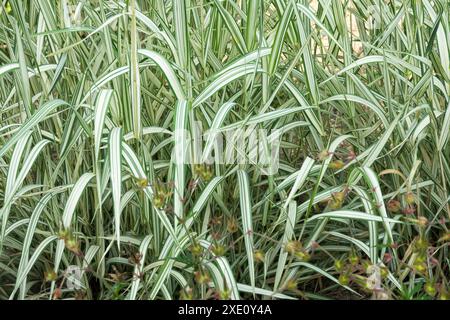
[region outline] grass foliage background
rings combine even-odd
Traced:
[[[450,128],[449,3],[445,0],[360,1],[254,0],[159,0],[139,1],[1,0],[0,15],[0,299],[211,299],[322,299],[337,298],[448,299],[450,191]],[[244,128],[282,131],[279,172],[271,176],[263,175],[257,165],[248,164],[182,165],[174,152],[175,129],[192,129],[195,121],[200,121],[204,129]],[[201,151],[189,146],[188,158],[202,159]],[[214,140],[203,142],[214,150]],[[74,279],[70,269],[82,276]]]

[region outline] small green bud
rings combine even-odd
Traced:
[[[350,280],[350,279],[349,275],[346,274],[342,274],[340,275],[338,280],[340,284],[345,286],[349,284]]]

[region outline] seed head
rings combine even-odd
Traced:
[[[238,231],[238,225],[237,220],[233,217],[232,217],[228,219],[227,224],[227,231],[230,233],[234,233]]]
[[[419,263],[415,262],[413,265],[413,268],[419,273],[424,274],[426,272],[427,268],[427,267],[426,263]]]
[[[47,282],[55,281],[57,279],[57,275],[55,271],[52,269],[49,270],[45,272],[44,273],[44,277],[46,282]]]
[[[215,255],[221,257],[219,256],[224,256],[225,252],[226,254],[226,250],[225,246],[218,244],[216,245],[214,245],[211,250],[214,254]]]
[[[148,180],[145,178],[137,178],[137,179],[136,183],[138,187],[144,189],[142,188],[146,188],[149,184]]]
[[[372,263],[368,260],[363,260],[361,264],[363,269],[366,274],[370,274],[373,269],[372,270],[373,266]]]
[[[194,273],[195,281],[199,284],[206,284],[210,281],[210,277],[209,277],[208,273],[207,273],[203,271],[197,271],[195,272]]]
[[[183,300],[193,300],[193,290],[189,286],[185,288],[180,290],[180,299]]]
[[[359,259],[358,255],[354,252],[349,256],[349,261],[352,266],[355,266],[357,263],[358,265]]]
[[[340,259],[339,259],[335,261],[334,266],[336,270],[336,271],[340,272],[343,271],[344,267],[345,266],[343,261]]]
[[[343,202],[345,199],[346,194],[343,190],[342,192],[336,192],[332,194],[334,195],[332,195],[335,201]]]
[[[382,279],[383,277],[383,279],[387,277],[389,273],[389,271],[387,267],[383,266],[381,266],[380,269],[380,275]]]
[[[79,245],[78,241],[74,238],[71,237],[65,240],[65,245],[67,249],[77,255],[80,255],[81,253],[79,246]]]
[[[301,261],[305,262],[309,261],[311,257],[309,253],[305,250],[302,250],[295,253],[295,257]]]
[[[417,224],[421,227],[423,228],[427,226],[429,222],[428,223],[428,219],[423,216],[419,216],[417,220]]]
[[[429,295],[433,297],[437,294],[436,286],[433,282],[429,281],[424,285],[424,291]]]
[[[331,199],[328,204],[328,207],[332,210],[337,210],[341,208],[342,206],[342,202],[340,201],[335,200],[337,199]]]
[[[450,241],[450,232],[448,232],[442,236],[438,241],[439,242],[446,242]]]
[[[320,161],[322,161],[329,157],[331,153],[327,150],[322,150],[322,151],[318,153],[317,158]]]
[[[293,240],[289,241],[288,241],[285,246],[285,251],[291,254],[294,254],[302,249],[302,245],[301,242]]]
[[[289,279],[286,283],[285,286],[285,290],[292,291],[298,290],[297,289],[298,284],[297,280],[293,279]]]
[[[449,300],[450,297],[449,296],[448,291],[444,290],[446,289],[441,289],[438,299],[439,297],[439,300]]]
[[[405,200],[407,204],[411,205],[416,203],[415,195],[411,192],[408,192],[405,196]]]
[[[165,201],[164,197],[162,195],[158,194],[156,194],[153,198],[153,203],[156,208],[161,209],[164,207]]]
[[[425,263],[427,259],[426,255],[422,254],[418,256],[417,256],[415,260],[416,263]]]
[[[226,289],[219,291],[218,296],[219,300],[229,300],[231,296],[231,291],[229,289]]]
[[[392,199],[388,201],[387,206],[388,211],[392,213],[396,213],[400,211],[401,207],[401,203],[398,200]]]
[[[411,215],[415,214],[416,210],[414,206],[412,205],[408,205],[402,210],[403,214],[407,215]]]
[[[257,262],[264,262],[265,255],[264,254],[261,250],[256,250],[254,253],[254,260]]]
[[[337,170],[342,169],[345,165],[345,163],[341,160],[334,160],[336,161],[331,161],[329,165],[329,168],[333,170]]]
[[[201,256],[203,252],[203,247],[197,242],[192,245],[191,245],[189,249],[190,249],[191,253],[195,256]]]
[[[70,231],[67,229],[61,229],[58,233],[59,240],[60,239],[66,240],[70,235]]]
[[[425,238],[421,237],[416,241],[415,245],[415,249],[418,251],[425,250],[427,249],[429,245],[427,240]]]
[[[348,285],[350,281],[350,279],[349,275],[345,274],[341,274],[338,279],[339,283],[344,286]]]

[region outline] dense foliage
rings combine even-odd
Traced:
[[[100,1],[0,0],[0,299],[428,299],[447,299],[449,290],[450,146],[449,2],[445,0],[320,0],[154,0]],[[260,165],[251,161],[205,163],[208,151],[218,159],[218,140],[206,137],[199,146],[178,135],[183,129],[198,138],[197,123],[205,130],[220,132],[239,129],[240,145],[254,147],[252,132],[281,132],[276,172],[268,175]],[[261,135],[258,145],[265,153],[272,146],[270,136]],[[175,152],[177,143],[185,152]]]

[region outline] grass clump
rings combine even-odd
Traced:
[[[445,0],[401,1],[308,1],[304,0],[254,1],[157,0],[153,1],[36,1],[2,0],[0,10],[0,299],[448,299],[449,286],[450,150],[450,119],[449,6]],[[234,161],[224,161],[219,155],[222,146],[235,155]],[[256,154],[278,165],[272,173],[265,163],[253,160]],[[222,143],[215,134],[232,132],[235,137]],[[211,134],[199,138],[199,127]],[[279,136],[276,153],[269,152]]]

